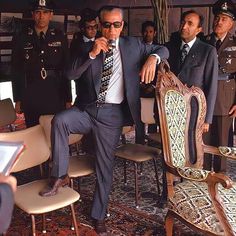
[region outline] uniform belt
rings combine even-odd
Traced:
[[[219,74],[218,76],[218,80],[230,80],[230,75],[228,74]]]

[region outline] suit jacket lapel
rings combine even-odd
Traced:
[[[191,66],[191,67],[196,65],[198,62],[197,54],[198,56],[197,49],[197,45],[199,44],[199,40],[198,37],[192,46],[183,64],[182,69],[187,66],[187,67]]]
[[[100,87],[101,83],[101,76],[103,67],[103,63],[104,57],[102,51],[96,58],[92,64],[91,63],[92,76],[95,90],[97,95],[99,94]]]

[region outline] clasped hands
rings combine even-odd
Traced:
[[[148,84],[154,80],[156,69],[157,60],[158,60],[156,56],[150,55],[147,59],[140,72],[141,82],[142,83]],[[89,54],[91,58],[96,58],[97,55],[100,54],[101,51],[105,52],[105,53],[109,51],[108,41],[105,37],[101,37],[96,39],[92,49]]]

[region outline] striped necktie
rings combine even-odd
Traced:
[[[184,44],[182,49],[181,52],[181,59],[180,57],[181,66],[183,64],[186,57],[188,53],[188,48],[189,48],[188,44]]]
[[[113,50],[110,50],[110,51],[106,53],[103,68],[101,82],[100,90],[98,96],[97,102],[100,103],[105,103],[105,99],[107,92],[109,84],[110,79],[112,74],[113,68]]]

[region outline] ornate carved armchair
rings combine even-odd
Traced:
[[[157,98],[164,155],[168,186],[168,210],[165,221],[166,235],[171,236],[173,232],[174,217],[178,219],[192,229],[207,235],[224,235],[228,236],[236,235],[236,185],[232,182],[230,178],[223,174],[202,170],[204,153],[209,153],[215,155],[220,155],[224,158],[236,159],[236,148],[222,147],[212,147],[203,144],[202,137],[202,129],[205,118],[206,108],[206,103],[204,94],[199,88],[193,87],[189,88],[181,83],[169,69],[169,67],[164,61],[159,67],[158,79],[156,93]],[[189,159],[188,129],[190,120],[191,107],[190,102],[193,97],[196,99],[198,106],[198,112],[194,135],[195,137],[196,161],[193,165]],[[182,181],[173,185],[173,176],[181,177]]]

